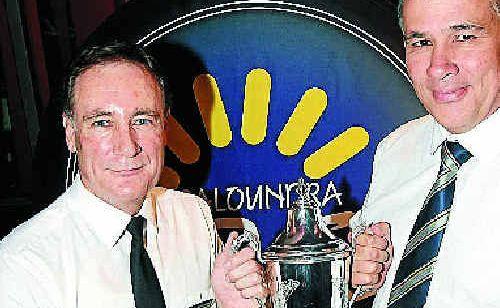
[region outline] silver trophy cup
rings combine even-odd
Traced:
[[[259,257],[264,264],[264,280],[270,291],[270,295],[265,303],[261,302],[261,306],[265,307],[286,308],[349,308],[348,293],[349,268],[352,252],[351,247],[344,241],[333,235],[328,229],[321,213],[321,206],[311,198],[308,184],[301,179],[297,183],[298,198],[288,211],[288,218],[286,229],[281,232],[270,247]],[[243,242],[250,242],[250,246],[260,249],[260,243],[255,243],[256,236],[246,232],[239,240],[237,246]]]

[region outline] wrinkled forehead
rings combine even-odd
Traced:
[[[484,0],[487,1],[490,3],[490,6],[497,14],[500,13],[500,0]],[[403,5],[406,0],[399,0],[398,7],[398,11],[400,11]]]
[[[474,24],[483,27],[494,28],[498,21],[498,14],[492,8],[490,0],[405,0],[404,13],[404,20],[405,26],[409,27],[409,24],[415,22],[425,28],[440,25],[447,28],[460,24]]]
[[[146,66],[140,63],[133,61],[125,59],[117,58],[119,59],[112,59],[103,61],[92,65],[86,68],[79,72],[75,79],[75,89],[78,84],[80,79],[85,75],[89,75],[89,73],[96,72],[101,72],[105,71],[109,72],[114,73],[118,76],[122,70],[120,68],[126,67],[134,69],[141,71],[144,76],[144,78],[148,83],[151,82],[161,89],[161,86],[153,72],[149,70]]]

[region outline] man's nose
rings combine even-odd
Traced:
[[[454,62],[453,52],[452,48],[445,44],[435,44],[433,48],[431,57],[429,65],[427,69],[427,75],[434,80],[438,80],[445,81],[459,73],[459,69],[458,65]]]
[[[119,154],[128,157],[134,157],[138,155],[142,150],[142,148],[138,142],[137,138],[136,133],[132,128],[127,125],[122,125],[124,126],[118,127],[113,138],[113,150],[115,154]]]

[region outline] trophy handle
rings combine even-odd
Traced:
[[[246,247],[251,247],[255,252],[257,261],[263,264],[262,255],[262,251],[259,233],[257,228],[255,224],[251,221],[242,217],[242,223],[244,228],[244,232],[237,237],[231,244],[231,252],[235,253],[241,250]],[[266,299],[256,298],[259,308],[264,308],[268,307]]]
[[[257,228],[255,224],[251,221],[245,218],[242,218],[242,222],[244,229],[243,235],[241,234],[232,242],[231,247],[232,252],[235,253],[241,250],[246,247],[251,247],[256,253],[256,259],[263,265],[262,255],[262,251],[259,233]]]

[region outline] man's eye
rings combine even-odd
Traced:
[[[99,119],[101,120],[96,120],[92,122],[92,126],[97,127],[107,127],[111,126],[111,121],[109,120]]]
[[[458,34],[456,35],[455,36],[455,41],[460,42],[468,42],[472,40],[477,38],[477,36],[473,34]]]
[[[407,46],[409,46],[413,48],[425,47],[426,46],[432,46],[432,42],[430,40],[426,39],[413,39],[407,41]]]
[[[134,119],[132,124],[135,125],[148,125],[153,123],[153,120],[149,118],[136,118],[138,119]]]

